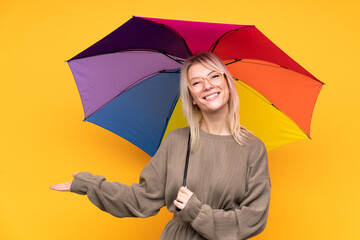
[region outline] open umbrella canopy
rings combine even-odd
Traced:
[[[212,51],[222,59],[237,82],[237,88],[240,99],[240,123],[253,132],[264,142],[268,150],[299,139],[310,138],[310,125],[315,102],[324,83],[320,81],[298,64],[273,43],[253,25],[239,25],[160,19],[135,16],[101,40],[69,60],[68,61],[76,82],[84,108],[85,120],[94,123],[119,135],[136,145],[152,157],[166,134],[174,129],[187,126],[186,120],[183,116],[179,96],[179,75],[182,64],[186,58],[201,51]]]

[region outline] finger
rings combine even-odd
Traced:
[[[178,192],[177,198],[181,199],[180,198],[182,199],[186,197],[186,194],[181,192],[179,194]]]
[[[174,205],[180,209],[182,210],[184,208],[184,204],[181,204],[183,203],[176,201],[178,200],[174,200]]]
[[[189,192],[183,192],[182,194],[186,196],[190,196],[189,197],[193,194],[190,190]]]
[[[69,182],[67,183],[63,183],[58,186],[58,190],[61,191],[69,191],[70,189],[70,187],[71,183]]]
[[[51,184],[50,189],[54,190],[61,191],[65,189],[65,183],[61,183],[53,185],[52,186]]]
[[[71,182],[66,182],[68,183],[61,183],[53,185],[50,186],[50,189],[60,191],[68,191],[70,190]]]
[[[186,201],[189,199],[191,195],[184,193],[182,193],[182,192],[178,194],[176,199],[184,203]]]
[[[178,201],[184,203],[186,201],[186,197],[182,196],[179,196],[175,199]]]
[[[75,177],[78,173],[79,172],[75,172],[71,175],[74,177],[75,179]]]
[[[178,199],[184,204],[185,207],[187,203],[193,194],[194,193],[181,193],[178,195]]]
[[[185,193],[189,193],[187,194],[192,193],[188,188],[183,186],[183,187],[180,188],[180,191]]]
[[[188,195],[192,195],[193,192],[186,188],[187,187],[182,187],[180,190],[180,192],[185,194]]]

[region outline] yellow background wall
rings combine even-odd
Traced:
[[[0,4],[0,74],[1,84],[0,201],[0,240],[40,239],[158,239],[163,228],[171,216],[164,207],[157,216],[146,219],[119,219],[99,210],[89,202],[85,196],[48,190],[49,185],[72,180],[72,172],[87,171],[107,176],[108,180],[130,184],[137,181],[141,170],[150,158],[143,152],[114,134],[90,123],[84,123],[82,106],[73,77],[65,61],[102,38],[135,15],[161,18],[241,24],[253,24],[291,57],[326,84],[323,88],[315,107],[311,129],[312,140],[301,140],[269,152],[269,165],[272,182],[272,191],[270,211],[267,227],[256,239],[296,240],[311,239],[360,239],[359,220],[359,153],[360,90],[359,75],[359,1],[319,1],[243,0],[223,1],[195,0],[169,1],[155,0],[113,1],[109,0],[95,1],[43,1],[39,0],[25,1],[2,0]]]

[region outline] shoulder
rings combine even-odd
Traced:
[[[173,130],[167,134],[168,135],[164,138],[168,141],[173,139],[177,139],[178,141],[178,139],[187,138],[189,133],[189,127],[183,127],[185,128],[180,128]]]
[[[183,140],[185,143],[185,139],[187,139],[189,128],[190,127],[184,127],[186,128],[182,128],[176,129],[165,134],[153,158],[153,159],[162,158],[167,158],[163,156],[165,156],[173,151],[174,151],[174,147],[177,147]]]
[[[265,147],[265,145],[262,140],[251,132],[246,129],[242,129],[240,133],[240,135],[244,138],[247,145],[248,145],[252,148],[260,148]]]
[[[265,145],[263,141],[258,137],[254,135],[252,135],[252,139],[251,142],[252,146],[254,146],[256,148],[265,148]]]
[[[249,143],[250,159],[249,157],[250,165],[254,163],[256,161],[262,159],[267,159],[267,150],[265,145],[263,141],[258,137],[252,134]]]
[[[248,145],[251,152],[255,152],[255,154],[260,152],[267,151],[266,147],[263,141],[258,137],[251,132],[246,132],[246,139],[247,145]]]
[[[179,144],[179,141],[186,140],[188,137],[189,127],[184,127],[186,128],[181,128],[173,130],[164,135],[163,139],[160,145],[160,147],[163,146],[168,146],[166,147],[172,146],[176,143],[177,144]]]

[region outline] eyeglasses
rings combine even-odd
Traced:
[[[188,87],[189,87],[191,91],[195,92],[199,92],[202,90],[203,90],[205,83],[205,79],[207,79],[207,80],[211,85],[216,86],[220,85],[223,82],[224,78],[224,73],[222,72],[213,71],[206,77],[196,77],[191,79],[188,83]]]

